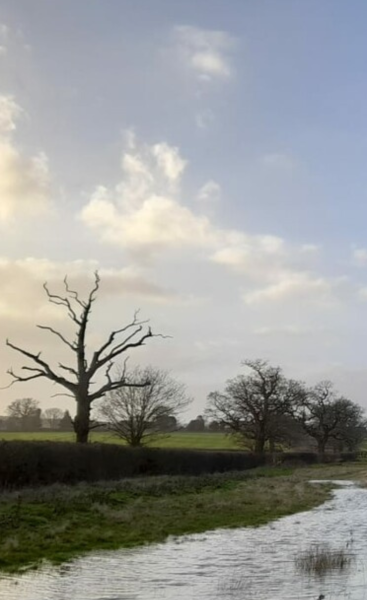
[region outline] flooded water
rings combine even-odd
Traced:
[[[231,530],[219,530],[200,535],[193,535],[138,549],[96,553],[64,565],[60,568],[47,568],[15,577],[5,577],[0,580],[0,600],[228,600],[317,600],[322,593],[326,600],[367,600],[367,490],[356,487],[345,481],[343,486],[335,490],[333,499],[313,510],[284,518],[262,527]],[[300,575],[294,565],[294,557],[312,545],[327,542],[333,548],[348,548],[356,557],[348,570],[327,575],[323,578]]]

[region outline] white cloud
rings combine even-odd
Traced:
[[[219,202],[221,195],[221,186],[217,182],[213,180],[209,180],[201,187],[197,195],[197,200],[204,203],[211,202]]]
[[[284,264],[287,260],[288,250],[284,241],[279,237],[267,235],[249,235],[241,232],[229,231],[224,235],[222,233],[222,246],[212,254],[211,259],[215,263],[222,265],[239,274],[246,275],[255,281],[262,281],[272,279],[278,272],[283,270]]]
[[[220,31],[206,30],[191,26],[176,26],[174,32],[175,38],[182,58],[185,64],[199,79],[210,82],[226,80],[232,76],[233,70],[230,59],[230,54],[234,47],[235,43],[235,39],[228,33],[224,31]]]
[[[181,248],[201,249],[206,251],[209,260],[243,272],[258,270],[260,262],[267,263],[274,258],[278,259],[286,253],[283,240],[274,236],[258,235],[246,235],[240,231],[221,229],[215,226],[208,217],[196,213],[182,203],[182,177],[187,162],[180,157],[177,147],[170,147],[166,142],[150,146],[130,140],[128,149],[124,152],[122,160],[122,181],[112,189],[100,185],[94,192],[90,200],[82,211],[80,217],[87,226],[98,233],[102,241],[118,245],[143,258],[152,258],[158,254]],[[199,197],[202,202],[219,195],[220,185],[211,179],[200,190]]]
[[[110,243],[119,245],[128,249],[133,253],[145,259],[152,258],[158,253],[171,249],[204,245],[210,235],[210,224],[206,217],[197,217],[188,209],[171,198],[153,195],[147,198],[140,207],[133,211],[119,210],[114,199],[105,188],[99,188],[93,195],[91,200],[81,213],[82,220],[91,228],[101,233],[101,239]]]
[[[81,218],[85,224],[100,234],[103,241],[119,245],[144,258],[169,249],[205,245],[209,242],[213,234],[209,220],[205,217],[195,215],[191,210],[180,203],[179,198],[182,176],[187,162],[181,158],[178,149],[163,142],[152,146],[144,145],[138,146],[130,141],[128,150],[122,155],[122,182],[111,190],[101,186],[96,189],[89,202],[82,211]]]
[[[14,133],[16,129],[16,121],[22,111],[11,96],[0,96],[0,221],[7,221],[13,217],[19,219],[25,216],[35,216],[49,209],[50,177],[47,157],[43,152],[33,156],[29,156],[19,150],[14,140]]]
[[[179,149],[176,147],[171,147],[166,143],[157,143],[152,148],[152,154],[155,158],[157,162],[157,166],[162,172],[167,181],[174,185],[179,182],[186,165],[186,161],[182,159],[179,153]]]
[[[90,200],[83,209],[80,216],[85,225],[97,233],[102,241],[128,250],[137,264],[152,261],[160,256],[172,258],[175,252],[200,251],[200,258],[217,264],[237,274],[246,289],[243,299],[248,305],[260,302],[276,302],[286,298],[301,298],[324,305],[331,302],[334,289],[332,283],[327,279],[304,270],[305,257],[316,251],[314,245],[292,246],[277,236],[260,234],[256,235],[233,229],[219,228],[208,215],[198,214],[182,202],[183,176],[187,163],[180,155],[178,149],[163,142],[151,146],[138,143],[131,138],[122,159],[122,181],[112,189],[100,185],[94,192]],[[218,195],[221,186],[211,179],[199,191],[198,199],[203,203]]]
[[[259,289],[245,293],[243,297],[246,304],[251,305],[266,302],[281,302],[287,300],[306,300],[316,304],[329,305],[333,302],[333,287],[331,283],[328,279],[305,272],[293,272],[285,272],[280,276],[278,281]]]
[[[0,134],[3,135],[12,131],[16,130],[16,121],[18,117],[22,111],[15,101],[13,97],[9,96],[0,96]]]

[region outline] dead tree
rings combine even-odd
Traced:
[[[75,325],[76,330],[74,340],[70,341],[67,337],[52,327],[43,325],[36,325],[41,329],[49,332],[58,337],[69,349],[74,355],[74,366],[69,366],[59,362],[58,369],[52,368],[49,363],[41,357],[41,352],[36,354],[19,347],[7,340],[6,345],[30,360],[32,366],[26,365],[21,367],[22,374],[15,373],[11,367],[7,372],[14,378],[10,385],[19,382],[26,382],[37,379],[45,378],[63,387],[76,401],[76,414],[73,424],[76,435],[76,441],[80,443],[86,443],[92,426],[90,416],[93,402],[109,393],[124,387],[144,387],[148,382],[132,382],[127,379],[125,367],[118,377],[111,376],[111,370],[116,359],[122,355],[126,355],[130,350],[144,345],[147,339],[154,336],[147,322],[138,319],[138,311],[135,312],[133,320],[124,327],[112,331],[107,339],[93,354],[89,362],[86,353],[86,334],[91,310],[99,289],[100,277],[96,271],[94,285],[86,300],[82,299],[77,291],[70,288],[66,276],[64,280],[65,290],[65,296],[51,293],[46,282],[44,286],[49,302],[65,308],[69,318]],[[93,379],[100,373],[104,373],[105,382],[96,389]]]

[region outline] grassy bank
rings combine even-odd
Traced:
[[[223,450],[242,449],[236,439],[223,433],[200,433],[176,432],[171,434],[168,434],[154,440],[151,445],[155,447],[166,448],[200,449],[213,450]],[[0,431],[0,440],[9,441],[17,440],[34,441],[64,441],[71,442],[75,441],[75,435],[71,432],[58,432],[45,430],[37,432],[6,432]],[[91,432],[90,439],[91,442],[125,444],[122,440],[107,432]]]
[[[155,477],[96,484],[82,484],[71,487],[58,485],[18,492],[5,492],[0,495],[0,570],[16,571],[45,559],[58,563],[95,549],[112,549],[120,547],[130,547],[147,543],[163,541],[170,535],[180,535],[224,527],[256,526],[285,515],[308,509],[321,503],[328,497],[329,488],[324,486],[312,486],[306,481],[310,478],[343,477],[358,478],[364,466],[335,466],[300,470],[259,468],[250,472],[232,473],[194,477]]]

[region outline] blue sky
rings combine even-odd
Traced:
[[[140,360],[165,366],[186,383],[195,400],[192,413],[202,412],[207,394],[239,371],[241,359],[261,356],[283,365],[287,373],[312,382],[325,376],[334,379],[342,392],[363,403],[367,377],[365,354],[367,285],[366,193],[367,185],[366,35],[366,2],[273,0],[254,2],[239,0],[184,1],[156,0],[2,1],[0,10],[0,254],[4,297],[0,304],[0,323],[6,335],[31,346],[44,344],[54,358],[59,349],[33,331],[34,318],[59,319],[45,307],[41,284],[45,277],[56,285],[66,272],[86,290],[86,278],[97,265],[106,284],[100,308],[96,310],[93,334],[98,337],[140,305],[155,327],[173,334],[173,341],[145,350]],[[47,406],[53,403],[47,384],[29,389]],[[14,388],[0,398],[0,407],[26,391]],[[2,365],[17,361],[7,350],[0,350]]]

